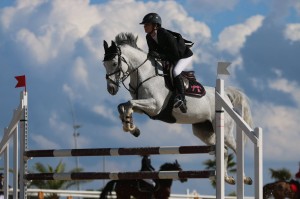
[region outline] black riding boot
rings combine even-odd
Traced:
[[[177,94],[174,100],[174,103],[173,107],[176,108],[180,107],[181,112],[186,113],[187,111],[186,101],[185,99],[184,90],[185,90],[183,81],[180,75],[179,75],[174,78],[174,85],[175,89],[177,92]]]

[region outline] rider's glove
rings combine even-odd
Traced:
[[[148,58],[155,58],[160,59],[161,57],[159,53],[155,51],[149,51],[148,56]]]

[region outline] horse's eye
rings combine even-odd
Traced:
[[[116,67],[117,65],[117,63],[114,63],[113,66]]]

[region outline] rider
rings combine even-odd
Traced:
[[[179,107],[182,112],[185,113],[187,112],[187,108],[186,103],[184,92],[184,86],[183,81],[180,75],[181,72],[190,64],[192,60],[193,52],[182,42],[178,42],[171,32],[166,29],[162,28],[162,21],[160,16],[156,13],[150,13],[145,15],[142,22],[139,24],[143,24],[145,32],[147,33],[146,38],[149,49],[148,55],[156,58],[160,58],[167,61],[171,62],[175,66],[173,70],[173,84],[177,91],[177,94],[174,100],[174,109]]]

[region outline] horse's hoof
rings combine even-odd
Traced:
[[[226,176],[225,179],[226,182],[231,185],[235,185],[235,179],[231,176]]]
[[[251,185],[252,185],[253,182],[251,178],[249,177],[244,177],[244,184]]]
[[[140,130],[137,128],[134,129],[134,130],[130,132],[133,136],[138,137],[139,137],[140,133]]]

